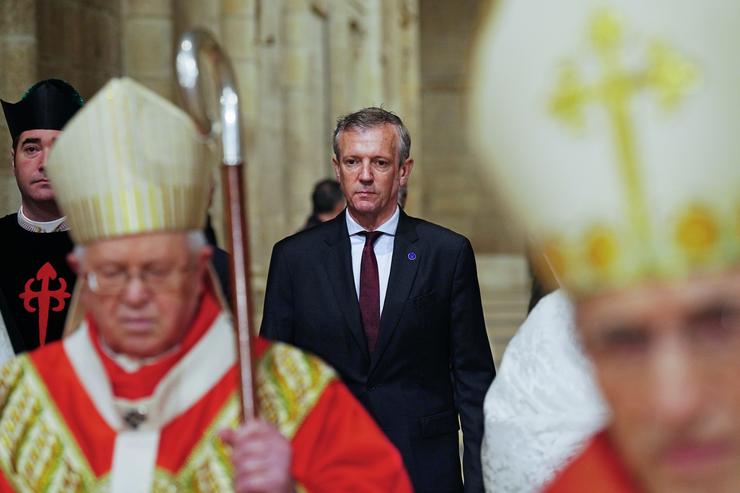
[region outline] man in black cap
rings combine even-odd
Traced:
[[[45,168],[48,152],[63,127],[83,105],[82,97],[71,85],[59,79],[47,79],[34,84],[17,103],[1,102],[12,140],[12,167],[21,196],[21,204],[18,213],[5,216],[0,221],[0,236],[5,254],[0,264],[0,312],[14,353],[30,350],[61,338],[64,322],[76,277],[67,265],[66,256],[74,247],[67,232],[68,227],[56,203],[53,190],[47,177]],[[3,354],[2,341],[6,333],[0,329],[0,359],[7,357],[8,349]]]

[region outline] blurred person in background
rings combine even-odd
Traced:
[[[557,493],[602,492],[740,492],[740,288],[740,146],[736,137],[740,122],[740,96],[735,44],[740,41],[740,5],[730,0],[714,0],[698,5],[690,0],[645,2],[628,0],[618,2],[518,0],[498,3],[482,36],[476,64],[473,131],[497,187],[536,242],[571,299],[577,336],[593,367],[593,376],[609,409],[609,419],[544,490]],[[558,396],[541,391],[549,404],[540,408],[543,419],[568,421]],[[552,447],[573,446],[564,433],[551,436]],[[490,440],[510,440],[509,447],[521,446],[511,437],[491,435]],[[522,368],[523,387],[532,377]],[[563,326],[553,317],[552,326]]]
[[[311,197],[312,205],[312,213],[307,219],[303,229],[308,229],[317,225],[335,218],[343,210],[346,205],[344,197],[339,182],[333,179],[324,179],[315,184]]]
[[[412,491],[400,455],[331,369],[317,358],[292,347],[254,339],[254,393],[258,395],[259,417],[240,423],[240,394],[235,335],[231,315],[220,298],[209,264],[212,248],[203,237],[211,172],[204,155],[205,143],[190,118],[166,99],[126,78],[111,80],[66,128],[50,156],[48,167],[60,207],[67,213],[76,247],[68,259],[79,276],[66,338],[10,360],[0,371],[0,427],[3,443],[0,453],[0,491],[107,491],[118,493],[153,491],[254,493],[308,491]]]

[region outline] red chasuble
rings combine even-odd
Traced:
[[[0,372],[0,492],[63,492],[86,491],[137,492],[232,492],[232,470],[228,450],[216,435],[219,429],[237,424],[239,415],[234,337],[228,315],[222,312],[213,294],[206,294],[189,332],[176,350],[154,363],[128,373],[101,349],[93,324],[88,320],[70,337],[10,361]],[[274,344],[257,339],[257,380],[261,416],[275,425],[293,444],[292,474],[300,491],[408,492],[412,489],[399,454],[337,377],[332,369],[316,358],[285,344]]]
[[[567,466],[544,491],[548,493],[592,493],[597,491],[601,493],[640,493],[640,491],[634,484],[613,447],[606,432],[602,431],[594,437],[584,451]]]

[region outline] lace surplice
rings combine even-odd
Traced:
[[[556,291],[540,301],[509,343],[496,378],[489,390],[484,403],[485,421],[485,433],[482,448],[482,466],[486,489],[490,493],[522,493],[539,491],[582,447],[588,439],[608,421],[608,412],[594,380],[591,367],[576,337],[571,304],[562,291]]]

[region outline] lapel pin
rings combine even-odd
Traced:
[[[416,253],[414,252],[409,252],[407,256],[407,257],[410,261],[414,261],[417,257]]]

